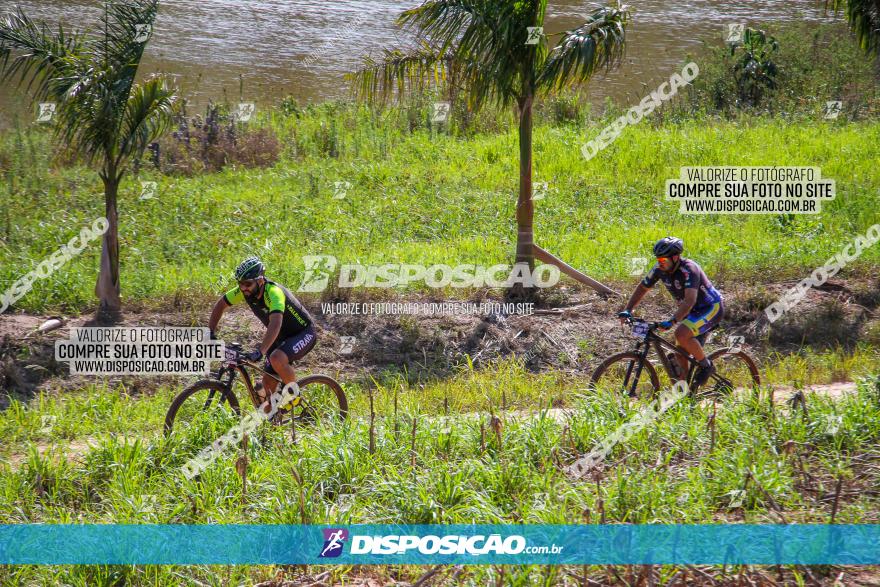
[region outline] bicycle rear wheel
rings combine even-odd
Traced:
[[[652,364],[647,359],[643,360],[639,354],[632,352],[623,352],[611,356],[596,368],[591,378],[590,388],[594,390],[601,389],[607,389],[628,396],[632,391],[639,364],[643,365],[635,386],[636,396],[642,400],[652,400],[656,398],[659,391],[660,385],[656,371]]]
[[[199,435],[203,432],[212,438],[225,433],[240,421],[240,407],[234,394],[230,393],[224,384],[219,381],[210,379],[199,381],[186,388],[174,398],[166,414],[164,428],[165,435],[170,436],[173,431]]]
[[[301,402],[291,408],[280,411],[280,423],[290,423],[291,414],[298,425],[331,425],[336,422],[344,421],[348,414],[348,406],[347,397],[341,385],[334,378],[324,375],[309,375],[297,381],[300,391]]]
[[[722,394],[727,395],[742,389],[754,389],[760,386],[760,376],[756,365],[753,359],[743,351],[732,352],[728,347],[714,352],[709,357],[715,366],[715,376],[711,377],[700,391],[705,394]]]

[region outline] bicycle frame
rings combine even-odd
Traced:
[[[240,374],[252,404],[259,414],[276,425],[317,422],[325,417],[335,416],[344,421],[348,413],[347,397],[340,383],[328,375],[311,373],[283,387],[281,392],[277,391],[278,384],[284,379],[262,363],[256,364],[243,355],[239,344],[226,344],[220,364],[207,378],[194,382],[176,395],[165,417],[166,434],[170,433],[182,405],[188,406],[185,412],[187,419],[200,403],[203,410],[220,409],[240,416],[246,405],[243,398],[245,392],[235,389],[235,380]],[[251,368],[263,374],[267,398],[260,397],[261,385],[252,378]],[[306,387],[312,401],[308,401],[303,393]]]
[[[232,386],[237,374],[241,376],[254,407],[259,407],[262,402],[257,393],[247,368],[248,367],[252,368],[273,379],[278,383],[284,383],[279,377],[266,371],[259,366],[248,361],[237,361],[231,365],[222,364],[218,371],[216,378],[225,384],[230,393],[232,392]],[[210,402],[212,398],[213,392],[209,396],[207,401]],[[224,381],[224,377],[228,378]]]
[[[674,372],[671,364],[664,350],[664,348],[684,357],[688,361],[689,369],[685,381],[689,383],[697,365],[696,361],[688,353],[652,332],[650,334],[650,343],[653,343],[653,347],[659,358],[668,376],[672,378]]]
[[[689,366],[687,374],[684,379],[689,389],[698,363],[690,354],[655,333],[653,329],[648,332],[646,337],[637,342],[634,351],[639,357],[631,387],[629,382],[632,375],[633,366],[635,362],[631,362],[627,370],[624,381],[624,385],[630,395],[635,395],[637,386],[640,379],[642,370],[651,349],[655,350],[663,367],[670,379],[674,379],[674,371],[664,348],[686,358]],[[732,385],[730,381],[714,373],[710,376],[715,380],[725,384]]]
[[[270,373],[257,364],[244,358],[241,353],[241,346],[237,344],[227,345],[227,350],[232,350],[235,354],[226,358],[222,361],[215,378],[225,386],[228,392],[232,394],[232,387],[237,375],[241,375],[253,406],[258,410],[265,400],[271,401],[271,397],[267,394],[266,400],[260,398],[252,381],[248,368],[258,371],[276,382],[275,389],[278,384],[285,385],[279,375]],[[213,390],[206,399],[205,408],[209,406],[213,398]],[[308,404],[300,394],[300,404],[304,411]],[[279,412],[293,409],[287,406],[286,408],[279,408]]]

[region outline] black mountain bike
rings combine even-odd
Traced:
[[[216,428],[215,432],[224,432],[239,421],[241,412],[237,396],[246,391],[255,409],[260,409],[261,401],[257,392],[261,385],[254,386],[247,368],[254,369],[278,381],[276,392],[280,393],[284,385],[278,376],[267,373],[262,367],[244,358],[241,344],[227,344],[221,365],[212,378],[198,381],[188,387],[175,397],[166,415],[164,428],[166,436],[171,434],[174,429],[205,427]],[[314,374],[297,380],[301,401],[292,407],[278,409],[271,421],[276,424],[293,423],[313,424],[328,423],[336,419],[344,421],[348,413],[347,398],[340,384],[334,379],[326,375]]]
[[[693,389],[692,383],[699,363],[689,354],[655,333],[660,324],[630,317],[627,322],[632,328],[632,335],[637,341],[635,349],[613,355],[601,363],[592,374],[591,389],[604,388],[618,390],[632,397],[648,400],[656,398],[660,388],[660,381],[655,367],[648,358],[650,351],[654,349],[671,382],[682,378],[676,373],[680,367],[673,363],[673,353],[685,357],[690,365],[684,379],[692,396],[698,392],[705,396],[728,394],[738,389],[756,389],[760,384],[760,377],[754,360],[739,348],[724,348],[709,354],[709,359],[714,363],[716,370],[700,390]]]

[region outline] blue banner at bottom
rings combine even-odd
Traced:
[[[263,525],[40,525],[0,525],[0,564],[141,564],[612,564],[880,564],[880,525],[361,525],[335,526]]]

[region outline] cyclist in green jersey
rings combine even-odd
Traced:
[[[212,339],[223,313],[231,306],[243,302],[247,303],[255,315],[267,328],[259,347],[245,356],[249,361],[258,362],[265,358],[264,370],[279,376],[286,385],[297,380],[292,362],[303,358],[316,344],[316,334],[312,317],[297,299],[286,287],[265,278],[263,264],[258,257],[252,256],[244,260],[237,268],[234,275],[238,285],[220,298],[214,306],[209,321]],[[268,413],[272,408],[266,400],[275,392],[278,381],[264,374],[263,379],[263,409]],[[300,401],[296,397],[294,405]]]

